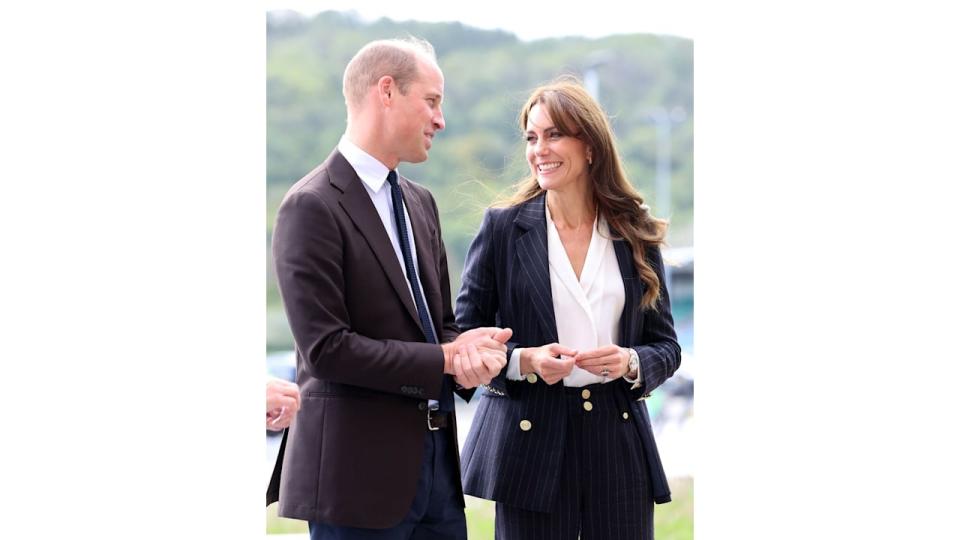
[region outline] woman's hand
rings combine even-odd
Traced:
[[[520,370],[522,374],[537,373],[548,385],[552,385],[560,381],[571,373],[574,366],[574,357],[578,351],[555,343],[533,348],[522,348],[520,355]],[[561,355],[568,358],[561,358]]]
[[[619,378],[628,373],[629,353],[627,349],[614,345],[609,345],[596,349],[578,353],[574,358],[575,364],[579,367],[597,376],[609,378]]]

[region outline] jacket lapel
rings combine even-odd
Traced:
[[[638,317],[642,315],[637,308],[640,304],[640,300],[643,292],[642,283],[638,277],[629,245],[625,239],[613,240],[615,252],[624,286],[625,300],[620,322],[619,346],[626,346],[639,340],[636,331],[640,326]]]
[[[544,210],[545,194],[542,194],[527,202],[523,203],[514,221],[519,233],[517,240],[516,258],[520,269],[518,279],[525,279],[529,287],[531,301],[546,343],[558,342],[558,336],[550,282],[546,229],[546,222]]]
[[[427,212],[418,197],[414,195],[414,191],[407,179],[401,176],[400,180],[404,196],[404,201],[409,215],[417,252],[418,267],[417,271],[423,288],[423,293],[428,306],[434,326],[434,334],[439,338],[441,334],[436,326],[442,322],[441,298],[439,292],[439,279],[436,267],[433,263],[436,259],[433,247],[433,240],[435,233],[431,234]]]
[[[344,192],[339,201],[341,206],[367,242],[380,264],[384,273],[411,317],[419,324],[419,318],[401,267],[378,213],[355,171],[336,149],[329,159],[331,185]]]

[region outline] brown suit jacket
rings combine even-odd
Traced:
[[[292,425],[285,433],[267,494],[267,504],[279,500],[279,516],[351,527],[382,528],[397,525],[408,511],[415,496],[427,430],[426,400],[440,398],[444,362],[440,345],[426,343],[413,300],[398,259],[372,201],[352,167],[336,149],[327,160],[295,184],[286,195],[278,211],[272,244],[278,283],[297,350],[297,381],[301,389],[302,405]],[[428,190],[400,176],[415,239],[420,275],[426,301],[441,342],[452,341],[458,334],[451,305],[448,271],[436,204]],[[456,428],[444,430],[456,449]],[[449,459],[460,461],[455,451]]]

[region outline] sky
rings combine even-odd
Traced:
[[[288,9],[311,15],[323,10],[356,11],[362,19],[373,20],[384,16],[396,20],[415,20],[427,22],[458,21],[467,25],[485,29],[504,29],[527,41],[551,37],[580,36],[595,38],[624,33],[645,33],[668,34],[694,39],[693,0],[649,1],[632,2],[629,12],[624,11],[625,2],[621,0],[592,0],[588,2],[566,4],[562,9],[559,2],[520,2],[503,0],[463,3],[403,2],[378,0],[268,0],[264,3],[267,11]]]

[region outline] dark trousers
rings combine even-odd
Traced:
[[[584,387],[591,392],[588,398],[583,397],[583,388],[565,388],[560,403],[551,404],[559,414],[567,414],[566,440],[556,442],[565,445],[556,504],[552,512],[536,512],[496,503],[495,532],[497,540],[653,540],[653,503],[651,486],[639,435],[633,422],[623,418],[628,397],[618,382],[606,384],[595,384]],[[590,411],[583,406],[589,401]]]
[[[425,451],[416,493],[410,511],[398,525],[385,529],[373,529],[342,527],[316,522],[308,522],[311,540],[466,540],[467,536],[464,509],[461,505],[457,481],[456,446],[448,441],[446,430],[427,432],[425,439]],[[377,512],[377,508],[370,508],[370,512]]]

